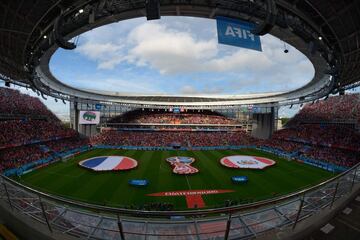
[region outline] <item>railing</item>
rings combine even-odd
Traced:
[[[73,201],[37,191],[4,176],[1,177],[0,192],[0,201],[9,205],[12,211],[20,212],[46,225],[50,232],[55,231],[70,235],[92,239],[212,239],[249,239],[270,232],[285,228],[295,229],[298,223],[326,208],[332,208],[335,202],[349,194],[355,185],[360,185],[360,163],[347,171],[318,185],[291,194],[255,203],[236,206],[211,209],[179,211],[143,211],[102,206]]]

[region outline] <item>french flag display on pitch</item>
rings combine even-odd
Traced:
[[[101,157],[96,157],[84,160],[80,162],[79,163],[80,166],[89,169],[96,171],[116,171],[127,170],[135,168],[138,164],[137,161],[131,158],[123,156],[99,156]]]

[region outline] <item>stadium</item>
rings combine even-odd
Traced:
[[[357,90],[360,85],[360,1],[292,0],[94,0],[1,0],[0,8],[0,239],[275,239],[360,239],[360,95]],[[53,107],[67,108],[65,121]],[[110,75],[100,75],[113,69],[119,80],[115,83]],[[296,110],[295,114],[285,120],[281,113]],[[256,78],[267,76],[271,81],[260,83]],[[121,26],[122,31],[116,32],[114,26]],[[298,75],[309,77],[300,82]],[[233,89],[244,89],[240,94]]]

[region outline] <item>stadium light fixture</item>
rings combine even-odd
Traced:
[[[75,43],[66,41],[63,37],[62,33],[63,19],[63,18],[60,14],[55,20],[53,30],[55,42],[58,46],[64,49],[68,50],[72,50],[76,48],[76,44]]]
[[[322,38],[320,35],[318,38],[321,42]]]
[[[79,9],[79,13],[81,14],[85,11],[83,9]]]
[[[284,53],[288,53],[289,51],[287,47],[285,42],[283,42],[284,49]]]
[[[47,35],[44,35],[43,38],[46,39],[47,37]]]

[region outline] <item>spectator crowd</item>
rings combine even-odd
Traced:
[[[81,139],[76,131],[65,127],[57,117],[50,111],[46,107],[38,98],[23,94],[16,90],[5,88],[0,88],[0,114],[7,117],[0,119],[0,172],[6,169],[16,168],[28,163],[51,156],[55,152],[60,152],[76,148],[85,145],[89,143],[88,139]],[[37,116],[43,116],[43,118],[37,118]]]
[[[39,141],[44,141],[51,140],[55,138],[60,138],[73,137],[77,136],[77,132],[71,129],[62,126],[61,121],[32,120],[7,120],[5,121],[0,121],[0,129],[2,129],[0,133],[0,148],[10,145],[11,146],[16,146],[26,144],[36,140]]]
[[[114,118],[109,121],[111,123],[138,123],[167,124],[215,124],[220,125],[233,124],[237,124],[237,121],[233,119],[230,119],[216,112],[208,111],[205,110],[201,112],[188,110],[190,111],[178,113],[159,111],[153,111],[143,110],[145,111],[138,110],[134,110]]]
[[[332,96],[325,100],[319,100],[313,103],[306,104],[299,112],[289,123],[291,125],[295,125],[304,122],[322,122],[347,121],[351,120],[360,123],[360,94],[347,94],[349,95],[336,96]]]
[[[93,145],[110,145],[133,146],[160,147],[164,146],[179,145],[187,147],[208,146],[244,145],[252,145],[256,140],[251,137],[244,131],[230,132],[205,132],[171,131],[136,132],[128,131],[119,131],[109,130],[93,137],[91,141]]]
[[[36,97],[32,97],[26,94],[22,94],[17,90],[6,88],[0,88],[0,114],[16,114],[16,115],[20,114],[25,115],[44,116],[48,117],[52,119],[57,119],[57,117],[48,109],[46,107],[40,100],[40,99]]]
[[[312,145],[329,146],[345,149],[349,149],[356,150],[360,151],[360,135],[359,131],[349,127],[342,125],[334,125],[312,124],[304,124],[293,127],[286,128],[278,131],[273,134],[272,138],[312,144]]]

